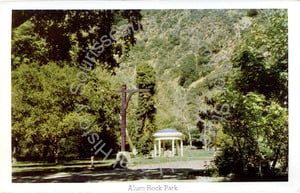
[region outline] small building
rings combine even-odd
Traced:
[[[169,149],[171,155],[169,156],[173,157],[176,155],[184,156],[183,155],[183,144],[184,134],[180,132],[175,129],[171,128],[166,128],[160,130],[153,135],[154,139],[154,156],[152,157],[160,157],[165,155],[166,150],[165,145],[168,141],[171,142],[171,152]],[[179,141],[180,143],[180,149],[179,146]]]

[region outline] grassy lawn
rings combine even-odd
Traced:
[[[209,160],[213,159],[214,155],[214,151],[208,151],[201,149],[193,149],[185,148],[184,151],[184,155],[183,157],[179,156],[171,157],[162,157],[152,158],[142,157],[136,156],[138,157],[132,157],[131,161],[133,165],[137,165],[161,163],[171,162],[184,161],[203,160]]]
[[[157,181],[166,180],[186,180],[209,181],[271,181],[276,180],[283,181],[287,181],[287,176],[276,178],[250,178],[246,177],[245,179],[239,178],[236,179],[218,176],[214,168],[207,168],[202,166],[198,168],[198,160],[202,163],[201,161],[208,160],[213,160],[215,152],[195,149],[195,150],[185,148],[183,157],[178,156],[172,157],[167,157],[151,158],[138,156],[136,157],[132,157],[129,166],[129,170],[112,169],[112,165],[115,161],[115,159],[101,160],[103,159],[96,159],[94,163],[95,168],[90,168],[90,159],[67,161],[57,164],[42,162],[19,162],[13,163],[12,170],[12,181],[17,183],[40,182],[87,182],[110,181],[121,181],[144,180],[144,179]],[[166,163],[167,167],[160,171],[156,166],[161,163]],[[172,171],[168,167],[173,164],[177,164],[181,167],[174,167]],[[185,164],[191,164],[189,168]],[[191,163],[190,161],[197,161]],[[134,168],[136,165],[138,169]]]
[[[89,169],[90,165],[90,160],[86,159],[87,160],[76,160],[63,162],[58,164],[42,162],[17,162],[12,164],[12,171],[13,173],[24,172],[43,171],[41,170],[48,171],[61,171],[74,169],[77,170],[82,170]],[[114,159],[109,159],[104,161],[100,160],[95,160],[94,165],[96,167],[109,167],[116,160]]]
[[[29,173],[34,172],[50,172],[72,171],[76,171],[90,170],[90,162],[89,158],[84,160],[80,160],[66,161],[58,164],[42,162],[17,162],[12,164],[12,172],[15,174],[20,173],[18,174],[29,172]],[[134,165],[156,164],[170,162],[184,161],[203,160],[211,160],[214,155],[214,151],[207,151],[200,149],[196,149],[192,150],[192,149],[185,148],[183,157],[178,156],[172,157],[159,157],[151,159],[147,157],[138,156],[136,157],[132,157],[130,165]],[[96,159],[94,163],[94,167],[101,169],[110,169],[111,165],[115,162],[115,159],[108,159],[106,160]]]
[[[17,183],[36,182],[74,182],[107,181],[115,180],[118,181],[138,180],[146,178],[153,180],[161,180],[165,175],[168,180],[172,175],[172,179],[193,179],[200,175],[208,175],[207,173],[203,174],[204,170],[200,170],[196,173],[190,169],[185,169],[185,170],[178,168],[171,172],[166,169],[161,177],[161,171],[153,169],[147,170],[137,170],[133,169],[125,170],[115,170],[111,167],[115,162],[114,158],[106,160],[102,160],[101,158],[96,158],[94,162],[94,168],[91,168],[89,159],[65,161],[58,164],[43,162],[17,162],[12,164],[12,181]],[[196,150],[198,149],[193,150],[185,148],[183,157],[178,156],[172,157],[165,157],[153,158],[151,159],[145,156],[140,156],[132,157],[128,166],[147,166],[149,164],[155,164],[171,162],[179,162],[199,160],[209,160],[213,159],[214,151]]]

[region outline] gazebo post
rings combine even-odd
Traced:
[[[179,147],[178,140],[176,140],[176,154],[179,155]]]
[[[181,150],[181,156],[183,156],[183,140],[181,138],[180,142]]]
[[[174,139],[172,139],[172,156],[173,158],[175,154],[174,150],[175,152],[174,143]]]
[[[158,152],[159,150],[159,157],[161,157],[161,141],[162,140],[158,139],[158,144],[159,148]]]
[[[154,157],[158,156],[157,155],[156,143],[156,139],[154,142]]]

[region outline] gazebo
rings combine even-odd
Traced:
[[[162,146],[162,144],[164,148],[164,142],[167,141],[171,141],[172,143],[172,147],[171,156],[174,157],[176,152],[177,152],[177,155],[179,155],[179,146],[178,142],[180,141],[180,156],[183,156],[183,141],[184,137],[183,133],[180,132],[175,129],[170,128],[166,128],[160,130],[153,135],[154,137],[154,156],[152,157],[160,157],[163,155]],[[157,144],[158,146],[158,153],[157,150]],[[175,146],[176,144],[176,148]]]

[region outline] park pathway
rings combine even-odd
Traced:
[[[209,161],[200,160],[197,160],[193,161],[181,161],[162,163],[145,164],[133,166],[129,166],[129,169],[156,169],[163,168],[186,169],[206,169],[212,163]]]

